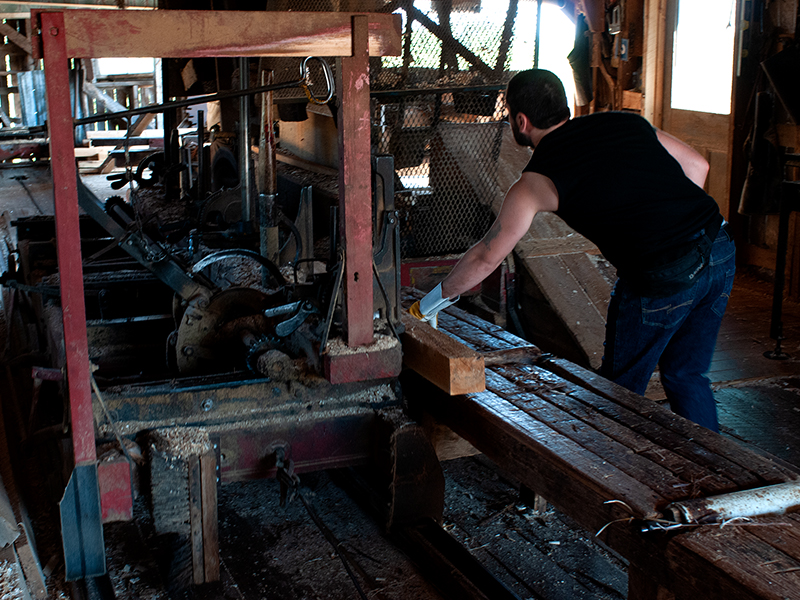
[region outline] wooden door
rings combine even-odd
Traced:
[[[661,91],[663,98],[660,124],[657,114],[651,115],[654,124],[692,146],[708,160],[711,168],[704,188],[717,202],[723,215],[727,219],[731,211],[730,188],[730,142],[731,138],[730,85],[733,74],[733,35],[736,25],[735,0],[730,0],[730,40],[726,38],[724,32],[716,31],[721,42],[710,44],[704,42],[712,35],[708,31],[712,24],[699,22],[692,31],[691,12],[687,10],[681,13],[681,28],[689,28],[678,31],[681,2],[692,4],[693,0],[662,0],[651,4],[660,4],[665,17],[662,22],[665,28],[663,50],[664,79]],[[708,95],[715,92],[727,94],[728,105],[715,103],[712,110],[706,111],[701,108],[709,105]],[[687,61],[692,64],[691,72],[700,76],[700,80],[696,87],[687,86],[683,74]],[[683,83],[682,90],[674,85],[680,76]],[[709,78],[720,76],[713,86],[709,86]],[[713,25],[720,30],[718,19]]]

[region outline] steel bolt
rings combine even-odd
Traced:
[[[213,406],[213,400],[209,398],[203,401],[202,406],[203,410],[207,412],[211,410]],[[186,350],[187,348],[183,349]]]
[[[184,346],[182,349],[182,353],[186,356],[192,356],[194,353],[194,349],[190,346]]]
[[[49,31],[51,36],[57,36],[59,32],[58,28],[56,27],[51,27]]]

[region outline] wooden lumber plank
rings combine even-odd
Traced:
[[[145,48],[151,56],[180,58],[237,56],[351,56],[353,50],[351,28],[354,13],[316,12],[199,11],[192,10],[164,11],[70,10],[64,12],[68,56],[74,58],[126,57],[140,55]],[[401,15],[369,13],[369,52],[371,56],[401,55]]]
[[[720,477],[729,480],[739,487],[753,487],[759,484],[760,480],[748,471],[725,457],[694,442],[692,438],[681,434],[653,421],[650,417],[653,411],[665,412],[671,419],[676,418],[674,414],[652,401],[642,398],[642,402],[645,412],[641,413],[627,406],[620,406],[614,400],[592,392],[559,376],[548,369],[552,361],[548,361],[536,369],[536,376],[546,384],[555,385],[560,389],[587,406],[587,410],[597,413],[619,423],[625,428],[644,437],[659,446],[668,448],[687,462],[687,470],[692,462],[700,466],[710,480]],[[694,480],[695,485],[707,484],[712,486],[712,481],[704,481]]]
[[[532,343],[507,331],[501,327],[485,320],[462,309],[453,306],[444,311],[446,315],[451,315],[459,320],[469,324],[491,336],[504,341],[513,347],[534,347]]]
[[[603,317],[606,316],[613,286],[601,273],[592,258],[584,253],[561,255],[562,261],[580,284],[584,291]]]
[[[579,453],[571,453],[565,446],[564,438],[554,433],[544,436],[535,444],[525,427],[515,432],[516,420],[496,410],[491,400],[491,391],[468,396],[426,398],[424,406],[512,475],[517,476],[524,485],[545,497],[560,510],[592,532],[606,525],[599,538],[631,562],[635,568],[645,572],[652,581],[649,589],[676,587],[685,593],[678,598],[699,597],[724,597],[728,600],[754,600],[758,598],[778,598],[795,596],[755,595],[750,583],[731,579],[729,572],[720,572],[712,556],[724,556],[727,547],[736,546],[736,538],[729,538],[722,544],[715,544],[714,553],[706,551],[702,541],[692,541],[686,548],[683,543],[684,536],[713,536],[730,529],[707,526],[697,530],[681,531],[672,536],[640,533],[636,524],[625,521],[627,514],[616,504],[603,504],[608,499],[607,492],[592,484],[586,476],[593,472],[582,467]],[[699,581],[705,593],[688,594]],[[664,560],[668,548],[670,560]],[[719,588],[709,589],[719,581]]]
[[[523,391],[516,385],[494,372],[490,371],[486,375],[487,389],[503,398],[532,417],[542,422],[566,438],[572,440],[596,456],[598,460],[608,463],[641,482],[667,501],[674,501],[686,497],[685,482],[670,471],[607,435],[604,431],[595,428],[547,401],[547,390],[537,394]]]
[[[673,430],[714,453],[749,471],[762,483],[779,483],[796,479],[800,476],[800,472],[791,470],[761,455],[751,452],[733,441],[674,414],[655,403],[585,369],[567,361],[556,359],[541,365],[546,369],[601,396],[611,399],[616,403],[644,416],[661,426]]]
[[[671,450],[671,439],[660,443],[654,441],[621,423],[607,417],[593,407],[574,397],[574,393],[583,391],[563,379],[554,383],[540,378],[541,369],[502,368],[498,367],[492,369],[521,389],[534,391],[538,388],[545,390],[537,392],[555,406],[602,432],[623,445],[630,451],[658,464],[673,473],[680,481],[672,483],[674,489],[666,491],[665,496],[678,498],[693,497],[700,493],[708,495],[737,490],[738,486],[730,479],[695,463]],[[486,385],[494,391],[491,384]]]
[[[190,540],[193,575],[193,582],[198,585],[205,582],[205,573],[203,543],[203,532],[202,485],[201,469],[199,457],[195,455],[188,458],[189,484],[190,522],[191,531]]]
[[[728,525],[724,527],[705,527],[680,536],[679,542],[668,546],[667,555],[671,570],[683,576],[676,579],[674,589],[677,598],[724,598],[728,600],[773,599],[797,598],[800,587],[800,562],[797,557],[787,555],[750,533],[751,529],[758,529],[761,525],[757,522],[752,524],[742,523]]]
[[[559,256],[530,258],[524,261],[525,266],[539,290],[587,357],[593,367],[599,367],[601,360],[603,344],[605,337],[605,317],[584,290],[581,284]]]
[[[526,347],[518,347],[506,349],[483,352],[484,363],[485,367],[512,364],[533,364],[540,358],[541,354],[538,348],[531,346]]]
[[[792,513],[778,516],[762,517],[757,520],[758,525],[747,529],[750,534],[757,537],[783,553],[796,559],[800,559],[800,514]]]
[[[440,462],[468,456],[472,456],[480,453],[477,449],[445,425],[436,420],[430,413],[424,412],[420,419],[420,423],[424,430]]]
[[[630,565],[628,569],[628,591],[627,600],[674,600],[674,595],[663,588],[646,573],[635,566]]]
[[[502,330],[497,331],[482,325],[485,321],[460,309],[451,307],[440,313],[440,328],[469,346],[485,351],[490,351],[524,347],[533,348],[533,344],[523,339]]]
[[[283,152],[278,152],[276,155],[276,160],[291,166],[295,166],[314,173],[318,173],[331,176],[338,176],[339,172],[339,169],[330,167]]]
[[[217,464],[216,455],[212,449],[200,456],[201,485],[202,501],[203,547],[205,582],[220,581],[220,569],[217,502],[218,504],[217,481]]]
[[[403,361],[407,366],[444,391],[451,395],[479,392],[485,390],[485,381],[483,357],[477,352],[467,347],[443,332],[432,328],[429,324],[421,322],[405,313],[402,320],[406,330],[401,336],[403,351]]]
[[[465,346],[479,352],[488,352],[500,350],[506,350],[518,347],[511,343],[491,335],[476,327],[445,312],[440,312],[438,316],[440,330],[444,332],[458,341]]]
[[[757,487],[764,483],[762,479],[724,454],[709,448],[697,442],[694,438],[698,426],[691,424],[687,427],[682,424],[672,427],[676,421],[686,421],[665,408],[650,400],[635,395],[625,390],[627,394],[620,403],[615,395],[607,396],[583,389],[579,385],[573,395],[584,401],[606,416],[655,442],[669,447],[676,453],[688,460],[730,479],[741,489]],[[548,361],[542,368],[550,370],[551,365],[560,361]],[[570,370],[576,370],[576,366],[564,361]],[[632,402],[624,402],[626,397]],[[705,482],[695,481],[698,485]],[[555,374],[562,375],[556,369]]]
[[[581,254],[586,253],[600,255],[599,249],[592,243],[582,236],[574,235],[574,236],[563,238],[551,238],[525,237],[516,244],[515,251],[520,258],[524,259],[538,257],[558,255]]]
[[[506,470],[556,506],[562,504],[562,490],[572,487],[580,494],[590,495],[595,499],[583,508],[580,515],[569,513],[586,527],[596,531],[608,522],[628,515],[617,506],[602,503],[622,497],[635,514],[647,518],[658,517],[656,506],[663,504],[663,498],[644,485],[557,432],[492,392],[486,391],[465,396],[426,398],[426,407],[440,420]]]
[[[485,343],[493,348],[487,350],[499,350],[503,348],[529,347],[534,348],[535,346],[526,340],[507,331],[501,327],[485,320],[455,306],[450,306],[439,314],[439,318],[444,320],[440,325],[440,329],[459,338],[463,343],[470,344],[473,340],[468,336],[475,335]],[[414,288],[404,287],[401,291],[403,304],[407,307],[417,300],[421,299],[426,294]],[[460,322],[471,325],[474,329],[464,329],[462,324],[458,335],[451,329]],[[497,339],[499,342],[489,342],[484,334]],[[504,345],[499,341],[507,342]]]

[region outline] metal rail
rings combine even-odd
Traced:
[[[128,110],[100,114],[73,120],[74,126],[78,126],[120,118],[127,118],[140,115],[166,111],[170,109],[187,107],[219,100],[253,95],[266,92],[296,87],[303,89],[309,101],[315,104],[327,104],[333,97],[335,85],[330,67],[324,59],[317,57],[306,57],[300,66],[301,78],[297,80],[237,90],[230,90],[213,94],[155,104]],[[316,60],[322,67],[327,88],[322,99],[314,94],[307,82],[308,72],[308,64],[309,60]]]

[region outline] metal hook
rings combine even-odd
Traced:
[[[309,101],[314,104],[321,105],[327,104],[333,97],[335,89],[334,77],[331,69],[327,61],[319,57],[310,56],[305,58],[301,64],[300,73],[302,82],[300,86],[305,93]],[[310,60],[315,60],[321,65],[325,80],[327,91],[326,96],[324,100],[319,99],[313,92],[308,84],[309,73],[308,64]]]

